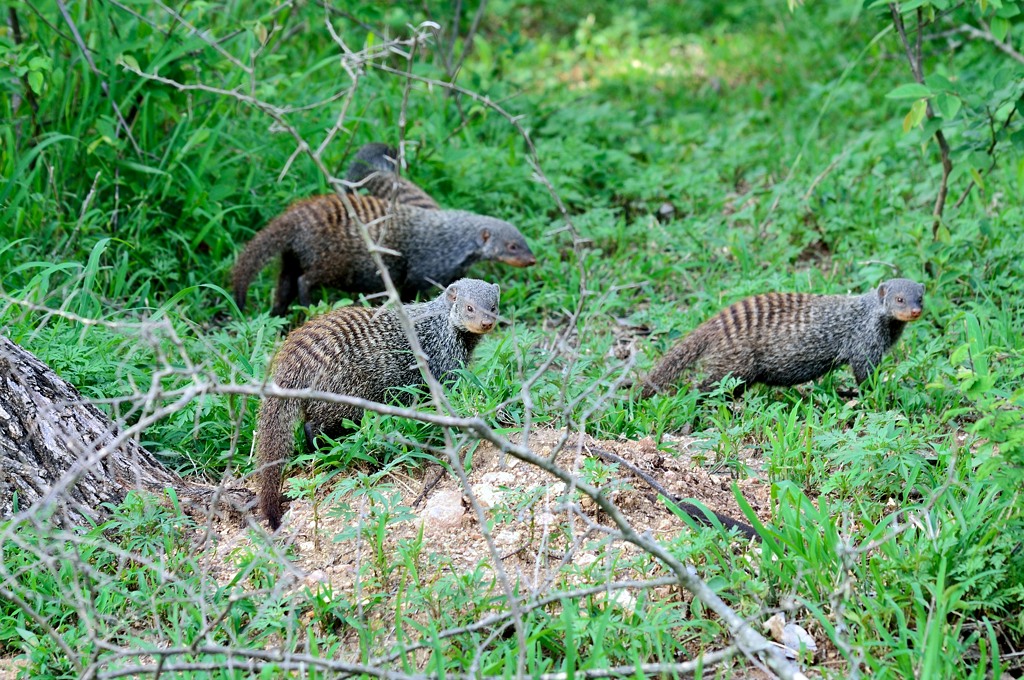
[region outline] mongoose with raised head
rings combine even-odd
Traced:
[[[438,203],[419,186],[397,174],[397,166],[398,152],[393,148],[383,143],[369,143],[362,146],[357,153],[345,176],[345,180],[367,190],[369,194],[387,201],[428,209],[439,209]]]
[[[758,383],[776,386],[791,386],[813,380],[842,365],[849,364],[859,384],[867,380],[883,356],[898,340],[907,322],[918,319],[922,315],[924,286],[908,279],[893,279],[884,282],[871,292],[854,296],[775,293],[752,296],[733,304],[703,323],[669,350],[644,380],[641,396],[646,397],[668,390],[686,368],[699,362],[706,376],[697,388],[706,392],[728,375],[738,378],[742,386]]]
[[[359,220],[368,226],[371,237],[384,250],[381,256],[404,300],[413,299],[418,292],[431,290],[437,285],[445,286],[464,276],[471,265],[479,260],[494,260],[518,267],[534,265],[536,259],[523,236],[511,223],[465,211],[424,209],[409,205],[394,205],[374,196],[350,194],[345,197],[350,201]],[[384,284],[354,220],[350,218],[342,198],[333,193],[296,202],[255,235],[239,255],[233,270],[233,287],[237,306],[243,310],[250,281],[271,259],[280,253],[282,261],[272,314],[281,316],[297,297],[302,305],[311,305],[311,290],[322,284],[354,293],[376,293],[384,290]]]
[[[408,396],[403,391],[396,394],[394,388],[425,384],[397,312],[389,308],[344,307],[312,319],[289,334],[276,354],[269,369],[274,384],[284,389],[311,389],[381,402]],[[429,372],[440,381],[450,379],[452,372],[465,366],[481,337],[495,327],[498,314],[499,286],[475,279],[462,279],[449,285],[441,295],[428,302],[404,305],[415,325],[418,341],[428,360]],[[259,409],[256,454],[258,465],[259,506],[272,529],[280,526],[282,470],[285,462],[291,458],[295,445],[295,424],[303,421],[307,447],[312,448],[315,436],[321,433],[336,437],[345,433],[344,420],[358,421],[362,411],[358,407],[322,401],[265,397]]]

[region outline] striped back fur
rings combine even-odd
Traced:
[[[346,174],[345,180],[367,190],[370,194],[386,201],[428,209],[439,209],[438,203],[426,192],[413,182],[400,176],[397,169],[398,151],[383,143],[369,143],[360,148]]]

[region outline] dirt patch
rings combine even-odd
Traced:
[[[695,498],[711,510],[740,520],[744,519],[730,486],[735,482],[746,500],[764,522],[770,518],[769,484],[756,476],[762,464],[755,452],[741,462],[756,475],[737,481],[730,474],[713,474],[693,460],[704,456],[694,437],[666,436],[660,448],[650,438],[639,441],[598,440],[573,434],[565,438],[561,431],[539,430],[530,434],[529,449],[544,457],[559,449],[554,462],[565,470],[588,477],[588,459],[600,460],[587,450],[600,448],[613,452],[647,473],[678,498]],[[393,525],[393,538],[408,537],[423,521],[427,529],[446,528],[445,533],[435,536],[430,548],[473,562],[483,555],[469,549],[483,541],[472,507],[460,481],[435,466],[394,472],[387,481],[400,495],[399,505],[416,509],[417,518]],[[525,519],[550,512],[561,494],[565,494],[565,484],[546,471],[502,453],[485,441],[473,453],[467,480],[480,505],[489,513],[513,510]],[[638,531],[680,530],[684,528],[649,486],[626,470],[600,459],[606,469],[589,480],[609,490],[626,517]],[[292,500],[284,519],[283,538],[301,545],[314,539],[314,507],[310,501]],[[318,556],[301,553],[295,565],[303,569],[322,569],[338,556],[327,546],[321,546],[326,552]],[[332,517],[321,508],[318,527],[322,535],[335,536],[350,524],[345,519]],[[430,513],[444,507],[453,511],[456,497],[461,510],[460,523],[456,524],[454,515],[446,519]],[[333,480],[336,485],[346,476],[344,472]],[[330,489],[320,489],[321,497],[330,493]]]
[[[388,525],[381,545],[373,542],[374,510],[365,493],[326,503],[333,490],[320,489],[318,518],[310,501],[292,500],[275,543],[286,554],[293,589],[328,587],[332,593],[365,598],[368,573],[378,594],[396,592],[384,570],[376,570],[373,560],[395,561],[403,543],[423,537],[416,578],[430,584],[448,574],[486,573],[491,592],[480,593],[480,601],[494,601],[491,614],[503,611],[499,571],[519,594],[539,599],[552,593],[591,588],[612,581],[641,580],[669,575],[666,570],[630,543],[607,541],[611,521],[593,501],[538,466],[505,455],[488,443],[480,443],[473,452],[465,484],[438,465],[395,472],[374,487],[390,500],[389,511],[405,517]],[[561,468],[601,487],[637,531],[665,541],[693,531],[669,510],[650,487],[628,471],[587,453],[597,447],[610,451],[642,470],[678,499],[695,498],[712,511],[746,522],[731,491],[734,482],[762,522],[770,519],[770,484],[758,476],[763,462],[755,451],[740,462],[752,476],[738,481],[725,474],[713,474],[699,464],[705,454],[695,438],[670,436],[659,446],[653,441],[601,441],[551,430],[533,431],[528,442],[533,453],[550,458]],[[238,574],[233,564],[240,550],[257,549],[258,536],[247,530],[222,525],[215,557],[208,566],[225,582]],[[630,588],[601,594],[608,606],[622,607],[628,617],[640,597],[685,604],[692,596],[674,585],[659,585],[643,595]],[[729,664],[737,677],[765,678],[739,658]],[[759,545],[736,533],[728,549],[735,551],[756,550]],[[353,480],[359,473],[344,471],[332,481],[335,486]],[[687,648],[694,656],[705,650],[696,639]],[[352,637],[353,654],[359,641]]]
[[[15,680],[20,672],[29,665],[26,659],[10,658],[0,656],[0,680]]]
[[[541,468],[505,455],[485,441],[474,450],[467,479],[472,499],[461,482],[437,465],[393,473],[386,482],[393,497],[391,512],[413,507],[413,514],[388,526],[384,545],[371,548],[357,527],[370,525],[374,511],[366,496],[342,499],[348,509],[344,516],[321,507],[317,518],[312,502],[294,499],[289,506],[279,540],[288,545],[292,564],[307,584],[325,583],[335,591],[353,589],[361,569],[378,549],[393,554],[400,541],[414,540],[423,526],[423,552],[437,558],[424,561],[457,571],[477,569],[481,563],[494,565],[496,555],[507,573],[522,587],[534,590],[552,582],[556,571],[571,562],[589,563],[597,559],[583,537],[610,521],[593,502]],[[558,466],[604,488],[635,529],[668,539],[690,529],[657,498],[657,493],[630,472],[587,453],[591,446],[614,452],[648,474],[677,498],[695,498],[716,513],[745,521],[731,490],[732,477],[711,473],[694,462],[697,440],[687,437],[666,437],[660,448],[652,441],[601,441],[548,429],[532,432],[529,449],[541,456],[552,456]],[[744,497],[762,520],[768,521],[770,484],[756,477],[735,481]],[[221,527],[218,555],[225,558],[218,567],[226,580],[233,575],[228,555],[252,542],[251,534],[244,530]],[[490,547],[477,514],[493,520]],[[741,462],[756,473],[762,462],[754,457]],[[738,546],[747,543],[743,537],[735,538]],[[321,499],[331,490],[320,489]],[[333,480],[340,484],[346,472]],[[622,547],[629,554],[634,546]]]

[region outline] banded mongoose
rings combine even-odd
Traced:
[[[908,279],[893,279],[884,282],[871,292],[854,296],[775,293],[752,296],[733,304],[703,323],[669,350],[645,379],[641,397],[667,391],[685,369],[700,361],[706,376],[697,389],[707,391],[729,374],[742,381],[738,393],[746,385],[761,383],[776,386],[790,386],[813,380],[842,365],[849,364],[858,383],[865,382],[884,355],[898,340],[907,322],[918,319],[922,315],[924,286]]]
[[[494,260],[518,267],[534,265],[536,259],[523,236],[511,223],[465,211],[424,209],[409,205],[394,205],[374,196],[348,194],[346,198],[360,221],[368,226],[370,235],[379,246],[393,253],[382,253],[383,260],[403,299],[413,299],[418,292],[431,290],[437,285],[445,286],[464,276],[471,265],[479,260]],[[384,291],[384,284],[354,220],[350,218],[342,198],[333,193],[296,202],[255,235],[238,257],[233,272],[233,287],[237,306],[243,310],[249,284],[269,260],[280,253],[282,260],[272,313],[281,317],[297,296],[302,305],[311,305],[311,291],[321,283],[353,293],[372,293]]]
[[[397,312],[390,308],[344,307],[312,319],[289,334],[276,354],[269,369],[274,385],[287,389],[308,389],[345,395],[381,402],[409,396],[392,388],[425,384]],[[498,314],[499,286],[475,279],[462,279],[449,285],[441,295],[428,302],[403,306],[415,325],[418,341],[428,359],[429,372],[440,381],[450,380],[452,372],[465,366],[482,336],[494,329]],[[362,412],[358,407],[323,401],[265,397],[259,409],[256,454],[258,465],[259,506],[273,530],[280,526],[282,469],[295,447],[295,424],[303,421],[307,447],[312,448],[315,436],[322,433],[335,438],[345,433],[344,420],[358,421]]]
[[[387,201],[428,209],[440,209],[438,203],[419,186],[397,174],[398,151],[387,145],[380,143],[369,143],[362,146],[357,153],[345,176],[345,180],[367,190],[369,194]]]

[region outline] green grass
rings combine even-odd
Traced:
[[[990,167],[980,112],[993,100],[1004,113],[1020,97],[1020,68],[983,43],[968,42],[951,56],[929,54],[928,68],[964,83],[992,81],[992,100],[963,95],[969,110],[947,127],[958,168],[942,228],[933,240],[931,210],[941,171],[926,132],[901,130],[909,102],[885,96],[911,76],[885,17],[851,2],[786,12],[785,4],[633,2],[593,7],[592,3],[504,0],[490,4],[457,82],[518,115],[581,240],[574,246],[554,198],[534,177],[521,135],[495,110],[417,83],[409,88],[406,107],[410,176],[446,206],[496,215],[520,226],[539,259],[529,270],[477,264],[472,275],[501,283],[504,327],[487,339],[450,397],[458,411],[499,423],[579,429],[600,438],[656,439],[694,425],[708,465],[746,476],[739,453],[759,450],[773,488],[775,515],[760,555],[735,553],[713,532],[685,533],[670,543],[744,616],[791,605],[844,655],[834,677],[845,677],[855,664],[872,677],[984,677],[1020,665],[1002,655],[1024,640],[1024,517],[1018,497],[1024,456],[1024,286],[1020,276],[1023,169],[1016,118],[999,138],[995,164],[958,208],[971,167]],[[187,5],[180,11],[220,43],[218,50],[150,4],[87,3],[70,7],[101,76],[90,71],[56,7],[14,3],[26,41],[0,31],[0,61],[23,77],[0,82],[0,288],[0,331],[31,351],[110,413],[132,422],[197,381],[258,383],[287,323],[266,314],[275,277],[271,267],[257,278],[244,316],[230,302],[228,273],[240,246],[293,199],[329,190],[325,179],[266,114],[224,95],[175,89],[137,77],[123,63],[169,78],[247,93],[290,110],[285,117],[315,147],[334,123],[344,100],[314,107],[349,86],[320,8],[261,2]],[[375,502],[364,597],[293,589],[277,555],[264,545],[230,556],[238,576],[227,586],[213,582],[187,539],[182,517],[132,498],[104,525],[77,539],[27,526],[5,535],[2,583],[24,594],[71,646],[103,657],[102,639],[129,645],[213,643],[261,649],[276,645],[316,657],[335,658],[355,635],[364,663],[392,650],[396,635],[429,641],[424,657],[407,654],[402,663],[437,674],[466,671],[474,660],[486,675],[516,666],[516,632],[476,631],[445,641],[436,634],[506,608],[491,570],[444,570],[415,540],[388,554],[380,537],[404,513],[372,467],[320,501],[324,512],[344,512],[352,494],[371,494]],[[854,382],[846,369],[800,389],[752,388],[740,403],[683,393],[640,402],[625,391],[603,398],[621,366],[609,358],[621,331],[637,328],[637,370],[644,371],[672,343],[728,303],[761,291],[864,292],[895,272],[926,283],[926,308],[855,404],[839,395]],[[528,674],[676,659],[716,645],[724,633],[698,602],[643,592],[634,615],[589,596],[532,611],[524,620]],[[256,401],[210,393],[146,430],[141,442],[176,470],[210,479],[249,472]],[[412,442],[438,443],[436,428],[369,415],[356,435],[296,464],[320,482],[370,458],[384,465],[416,464],[423,454]],[[322,154],[325,166],[342,175],[350,152],[367,141],[397,142],[406,81],[372,68],[361,75],[342,130]],[[46,632],[10,602],[0,602],[0,652],[27,655],[33,678],[77,675]],[[350,10],[355,18],[399,36],[423,19],[450,25],[447,2],[419,6],[367,3]],[[526,406],[519,386],[545,364],[552,341],[572,323],[568,350],[536,380]],[[335,15],[331,22],[354,51],[380,42],[354,21]],[[413,73],[444,80],[444,65],[433,48],[421,47]],[[620,567],[655,576],[653,559],[619,555]],[[224,54],[245,63],[267,35],[251,79]],[[576,574],[585,583],[609,579],[604,564]],[[131,120],[131,139],[119,128],[111,101]],[[231,614],[217,623],[204,618],[233,598]],[[155,639],[136,634],[141,621],[159,623]],[[154,404],[139,397],[156,384],[165,393]],[[52,561],[71,553],[80,569]]]

